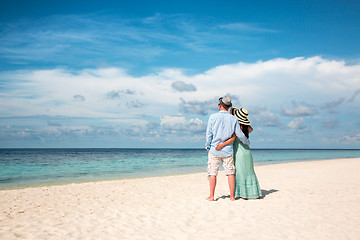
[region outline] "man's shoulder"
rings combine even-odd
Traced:
[[[233,119],[237,119],[236,117],[232,115],[228,112],[224,111],[218,111],[220,112],[212,113],[209,118],[215,118],[219,117],[224,118],[222,117]]]
[[[230,118],[237,121],[237,118],[234,116],[230,114],[229,113]]]
[[[238,123],[238,119],[234,116],[230,114],[227,114],[230,116],[227,116],[229,120],[231,123],[236,125]]]
[[[222,116],[223,116],[230,119],[234,120],[235,119],[236,121],[237,118],[228,112],[224,112],[226,111],[222,112],[218,112],[222,114]]]
[[[226,120],[225,121],[237,122],[238,121],[236,117],[232,115],[228,112],[223,111],[219,111],[219,112],[214,113],[210,115],[209,120],[210,121],[218,121],[218,120],[222,121]]]
[[[214,112],[216,113],[212,113],[209,118],[215,118],[221,113],[219,112]]]

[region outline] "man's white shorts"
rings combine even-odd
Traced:
[[[209,152],[208,155],[208,169],[207,167],[208,176],[217,176],[220,164],[220,161],[222,161],[224,169],[226,173],[226,175],[231,175],[235,174],[235,167],[233,158],[232,154],[231,156],[216,156]]]

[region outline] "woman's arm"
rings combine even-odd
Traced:
[[[234,132],[232,136],[232,137],[225,141],[226,142],[220,143],[218,144],[215,149],[218,151],[220,150],[225,146],[232,143],[233,142],[234,142],[236,136]]]
[[[250,134],[253,130],[253,129],[249,124],[248,129],[248,130]]]

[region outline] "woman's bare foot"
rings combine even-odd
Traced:
[[[231,202],[232,201],[235,201],[235,197],[230,197]]]
[[[214,197],[209,196],[207,199],[209,201],[214,201]]]

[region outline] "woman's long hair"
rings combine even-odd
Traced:
[[[249,132],[248,125],[240,124],[242,131],[247,138],[249,139]]]

